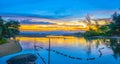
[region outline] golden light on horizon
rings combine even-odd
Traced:
[[[89,23],[87,23],[83,21],[70,21],[66,22],[68,21],[63,21],[51,20],[41,19],[46,22],[47,22],[47,21],[51,23],[54,23],[52,24],[21,24],[20,29],[20,31],[62,31],[60,30],[65,31],[77,31],[81,30],[88,31],[89,29],[89,27],[90,27],[96,30],[97,29],[96,24],[97,23],[100,25],[106,25],[107,24],[105,20],[100,20],[96,22],[97,21],[91,20],[91,24],[93,24],[89,26],[88,24]],[[41,20],[37,19],[33,19],[35,20],[31,20],[34,21],[39,22]]]
[[[69,31],[73,30],[71,31],[80,30],[87,30],[87,28],[84,24],[83,26],[81,25],[73,25],[69,24],[65,25],[41,25],[34,24],[30,25],[21,25],[20,27],[20,31],[29,31],[33,30],[44,31],[55,31],[60,30]]]

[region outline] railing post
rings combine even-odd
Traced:
[[[48,64],[50,64],[50,50],[51,46],[50,48],[51,45],[50,38],[48,38],[49,40],[49,44],[48,55]]]

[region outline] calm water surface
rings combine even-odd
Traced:
[[[43,57],[46,63],[47,64],[48,62],[48,49],[49,43],[51,44],[50,47],[51,48],[50,51],[50,63],[53,64],[120,64],[120,38],[116,38],[108,39],[110,38],[96,39],[86,39],[82,37],[77,38],[79,37],[67,36],[54,36],[50,37],[20,37],[16,38],[19,39],[23,50],[21,52],[12,54],[7,56],[5,56],[1,58],[0,59],[0,64],[6,64],[6,60],[16,55],[30,53],[36,54],[38,57],[37,64],[44,64],[40,57],[40,56]]]

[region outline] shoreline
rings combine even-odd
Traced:
[[[120,38],[120,36],[91,36],[94,38]]]
[[[20,34],[22,35],[18,35],[18,37],[43,37],[50,36],[46,34],[45,36],[45,34],[41,35],[36,35],[38,34],[34,35],[36,34]],[[90,38],[120,38],[120,36],[90,36],[92,37],[87,37]],[[85,36],[81,36],[69,35],[54,35],[50,34],[53,36],[70,36],[79,37],[83,37]]]

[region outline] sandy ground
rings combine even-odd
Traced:
[[[0,45],[0,57],[7,55],[16,53],[21,51],[22,49],[18,41],[9,40],[8,42],[10,42],[5,44]]]

